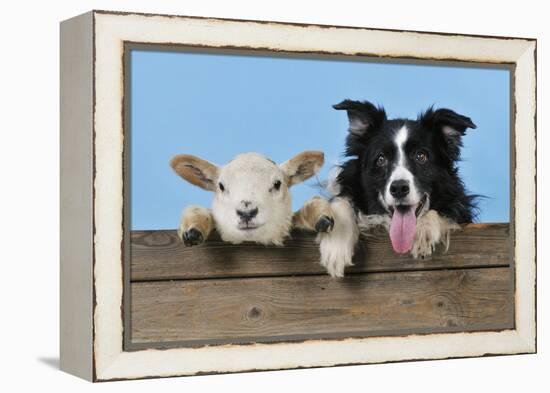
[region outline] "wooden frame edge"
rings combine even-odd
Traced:
[[[93,262],[93,191],[92,186],[94,174],[93,163],[93,76],[93,11],[62,22],[60,27],[60,205],[60,369],[67,372],[88,380],[94,380],[93,351],[93,293],[94,289],[92,268]]]

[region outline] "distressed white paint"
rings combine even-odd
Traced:
[[[534,119],[535,111],[534,42],[520,39],[501,39],[343,28],[307,27],[267,23],[242,22],[172,17],[95,13],[96,67],[95,149],[96,153],[95,204],[95,290],[97,305],[95,311],[95,356],[97,379],[130,378],[154,376],[187,375],[202,372],[227,372],[257,369],[273,369],[358,363],[369,363],[413,359],[431,359],[492,354],[509,354],[535,351],[535,210],[535,136]],[[420,335],[339,340],[313,340],[301,343],[261,344],[123,352],[123,325],[120,311],[123,287],[121,258],[122,222],[122,53],[124,40],[137,42],[269,48],[291,51],[320,51],[350,54],[365,53],[383,56],[467,60],[516,63],[515,81],[516,105],[516,145],[517,164],[515,176],[516,186],[515,200],[516,315],[516,329],[509,331]]]

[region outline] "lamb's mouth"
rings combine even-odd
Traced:
[[[244,231],[253,231],[257,229],[263,225],[259,224],[243,223],[242,223],[241,222],[238,226],[238,229]]]
[[[415,216],[418,217],[422,212],[427,201],[428,195],[424,194],[420,201],[416,204],[415,209]],[[398,205],[394,206],[388,206],[390,217],[392,217],[395,209],[402,211],[406,211],[413,207],[412,205]]]

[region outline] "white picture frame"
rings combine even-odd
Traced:
[[[277,23],[177,16],[93,11],[63,22],[61,26],[61,243],[61,369],[91,381],[98,381],[312,367],[527,353],[536,351],[536,39],[491,37],[361,28]],[[515,277],[515,328],[499,331],[433,334],[324,340],[314,339],[302,342],[243,345],[237,344],[191,348],[124,350],[123,292],[124,272],[122,261],[124,208],[123,162],[124,158],[124,108],[124,43],[168,44],[177,46],[246,49],[311,54],[321,53],[348,56],[367,56],[380,58],[506,64],[513,66],[514,134],[515,169],[512,173]]]

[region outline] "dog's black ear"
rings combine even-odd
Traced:
[[[355,101],[347,99],[333,106],[334,109],[347,111],[349,122],[349,132],[354,135],[358,136],[362,136],[368,131],[380,126],[386,118],[386,114],[383,108],[378,108],[368,101]]]
[[[475,130],[476,126],[470,118],[459,114],[449,109],[444,108],[435,110],[433,108],[429,108],[420,118],[421,123],[426,127],[432,129],[442,132],[445,137],[451,139],[459,138],[465,134],[467,128],[471,128]]]
[[[420,116],[419,120],[424,127],[441,133],[448,144],[450,158],[454,160],[458,159],[462,145],[462,137],[468,128],[474,129],[477,127],[470,118],[459,114],[449,109],[443,108],[435,110],[430,108]]]

